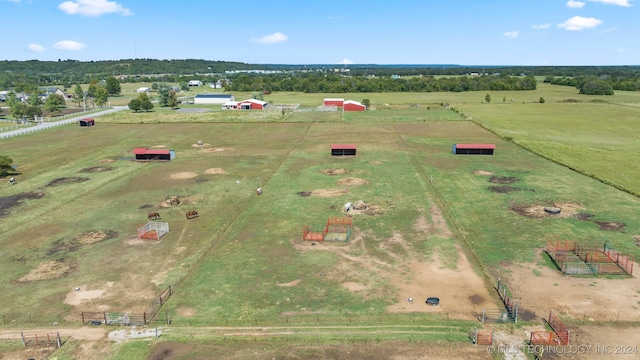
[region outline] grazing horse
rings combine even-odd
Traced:
[[[187,220],[192,219],[198,217],[198,215],[197,211],[188,211],[186,214],[186,218]]]
[[[148,214],[148,221],[154,220],[158,220],[162,218],[161,217],[159,213],[155,212]]]

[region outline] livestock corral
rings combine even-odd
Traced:
[[[204,357],[214,351],[230,358],[279,358],[298,348],[302,358],[493,358],[486,346],[509,346],[599,343],[596,327],[607,327],[609,342],[617,332],[624,343],[640,343],[637,331],[640,284],[636,273],[563,275],[559,249],[619,268],[632,269],[640,228],[631,212],[640,204],[637,197],[540,156],[454,112],[445,120],[425,121],[426,109],[402,110],[403,121],[384,121],[382,115],[351,113],[343,119],[327,111],[325,121],[194,123],[123,124],[106,115],[91,132],[72,125],[5,141],[2,148],[18,163],[18,184],[0,188],[0,287],[0,341],[0,350],[15,357],[27,355],[18,333],[56,333],[52,354],[59,359],[178,359]],[[492,143],[498,150],[491,156],[461,156],[451,153],[451,143]],[[170,149],[180,155],[169,161],[136,161],[133,149],[143,144],[150,149]],[[333,144],[357,144],[358,156],[334,156],[326,149]],[[149,338],[116,338],[106,334],[135,326]],[[548,238],[572,238],[575,242],[553,247]],[[580,252],[580,244],[600,244],[594,249]],[[547,207],[562,209],[554,214],[534,210]],[[625,225],[603,229],[601,223]],[[510,191],[494,191],[497,185]]]

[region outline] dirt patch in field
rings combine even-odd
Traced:
[[[458,259],[455,268],[445,266],[438,255],[429,263],[413,260],[407,265],[408,271],[404,274],[395,274],[390,280],[399,286],[399,295],[397,303],[388,307],[387,312],[439,312],[448,314],[457,318],[471,319],[475,320],[484,308],[494,308],[498,306],[488,292],[483,279],[476,273],[462,250],[456,245]],[[437,297],[441,300],[438,306],[427,305],[425,301],[427,297]]]
[[[71,241],[75,243],[84,244],[91,244],[103,241],[110,239],[115,238],[119,235],[118,232],[111,230],[91,230],[82,233],[73,238]]]
[[[308,197],[312,195],[312,192],[308,191],[300,191],[302,192],[298,192],[297,194],[302,197]]]
[[[356,186],[369,184],[369,182],[363,179],[357,178],[343,178],[338,180],[338,184],[340,185],[347,186]]]
[[[112,167],[95,166],[91,167],[88,167],[81,170],[79,171],[82,173],[93,173],[106,172],[114,170],[114,168]]]
[[[515,187],[507,186],[489,186],[488,188],[491,192],[496,193],[506,193],[522,191],[523,189]]]
[[[58,178],[51,181],[46,185],[44,186],[49,187],[51,187],[65,185],[76,183],[81,183],[90,180],[89,178],[77,177],[64,177],[62,178]]]
[[[502,184],[511,184],[515,183],[518,179],[514,177],[503,177],[491,176],[491,179],[490,177],[489,182],[493,183]]]
[[[24,192],[26,193],[21,193],[14,195],[6,197],[0,197],[0,217],[5,216],[7,211],[13,207],[21,204],[25,200],[41,199],[46,194],[43,192]]]
[[[489,171],[480,170],[476,170],[472,172],[472,174],[484,176],[492,176],[496,173]]]
[[[380,165],[383,163],[380,161],[371,161],[367,164],[372,165]]]
[[[346,282],[341,285],[350,291],[353,292],[357,292],[362,291],[367,289],[367,286],[363,284],[355,282]]]
[[[229,151],[234,150],[231,148],[220,147],[217,147],[213,148],[204,148],[200,151],[202,152],[207,153],[215,153]]]
[[[177,314],[182,317],[187,317],[194,316],[196,312],[195,311],[193,308],[178,308],[177,310]]]
[[[515,298],[520,300],[520,309],[526,309],[532,311],[539,318],[547,317],[549,309],[553,309],[561,315],[585,322],[614,321],[622,322],[629,321],[640,321],[640,315],[637,309],[640,299],[640,278],[636,275],[631,277],[623,276],[618,278],[586,277],[573,277],[562,274],[559,270],[533,263],[513,264],[505,268],[508,271],[501,271],[503,277]],[[539,251],[537,256],[549,256]]]
[[[276,285],[283,287],[292,287],[297,285],[301,283],[302,281],[302,279],[297,279],[295,280],[290,282],[284,283],[279,283]]]
[[[335,197],[344,195],[350,192],[349,191],[348,189],[321,189],[319,190],[315,190],[311,192],[310,196],[321,197]]]
[[[19,278],[17,281],[22,283],[26,282],[57,279],[64,277],[70,274],[77,268],[77,264],[74,260],[67,259],[46,261],[39,264],[37,268],[32,270],[27,274]]]
[[[168,146],[164,145],[156,145],[154,146],[150,147],[152,148],[165,148]]]
[[[352,204],[348,211],[342,206],[342,212],[348,216],[361,215],[367,215],[371,216],[378,215],[384,215],[386,209],[381,206],[374,204],[368,204],[361,200],[359,200]],[[390,208],[394,208],[391,205]]]
[[[106,292],[112,289],[114,282],[108,282],[100,287],[95,289],[91,289],[94,287],[88,285],[80,286],[76,289],[80,290],[73,289],[67,294],[65,298],[64,303],[75,306],[79,306],[84,302],[93,300],[101,298]]]
[[[336,168],[334,169],[328,169],[320,170],[321,173],[324,174],[332,176],[337,175],[345,174],[347,171],[346,169],[340,168]]]
[[[113,159],[102,159],[97,162],[102,163],[111,163],[117,161]]]
[[[181,172],[177,173],[174,173],[170,175],[170,178],[175,179],[188,179],[193,178],[198,176],[198,174],[194,172]]]
[[[607,231],[613,231],[624,232],[625,228],[626,228],[626,224],[621,222],[607,221],[593,221],[598,225],[599,225],[600,230]]]
[[[208,168],[210,169],[206,169],[205,172],[207,174],[214,174],[212,175],[221,174],[227,174],[227,173],[224,169],[220,168]]]
[[[577,204],[565,202],[552,202],[547,204],[515,204],[511,206],[510,210],[517,214],[528,217],[535,218],[542,218],[546,217],[555,218],[564,218],[577,217],[579,213],[578,211],[585,208]],[[557,208],[561,210],[561,212],[557,214],[552,214],[546,211],[545,208]]]

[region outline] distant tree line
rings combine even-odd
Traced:
[[[587,79],[592,82],[587,88],[595,88],[602,92],[602,81],[607,83],[613,90],[640,91],[640,66],[463,66],[451,64],[433,65],[377,65],[373,64],[325,65],[251,64],[237,62],[215,61],[196,59],[170,60],[144,59],[133,59],[94,61],[62,60],[56,61],[0,61],[0,89],[13,89],[17,92],[25,91],[31,93],[30,87],[47,86],[58,86],[71,89],[77,84],[85,84],[95,81],[101,82],[110,77],[120,82],[161,82],[185,84],[190,80],[200,80],[206,83],[228,78],[238,82],[237,88],[246,88],[250,91],[265,91],[296,88],[306,92],[330,91],[334,92],[425,91],[447,91],[531,89],[530,76],[544,76],[553,79],[547,82],[559,85],[573,86],[580,89]],[[282,71],[282,74],[269,75],[238,73],[229,75],[228,71],[257,69]],[[260,78],[264,88],[259,87]]]
[[[360,77],[320,74],[312,73],[293,76],[284,74],[266,75],[249,75],[245,74],[233,77],[231,83],[226,85],[225,89],[229,91],[241,91],[245,92],[254,91],[266,92],[275,91],[293,91],[309,93],[348,93],[393,92],[456,92],[486,90],[498,91],[503,90],[536,90],[537,81],[533,76],[523,76],[485,75],[436,78],[432,76],[418,76],[409,78],[383,77]]]

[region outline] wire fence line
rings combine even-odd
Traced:
[[[95,112],[86,111],[81,113],[83,115],[77,116],[78,112],[71,117],[62,120],[49,122],[42,122],[34,126],[12,130],[4,132],[0,132],[0,139],[12,138],[13,137],[20,136],[47,129],[53,128],[70,124],[76,123],[90,115],[92,117],[97,117],[128,109],[128,106],[119,106],[108,109]]]

